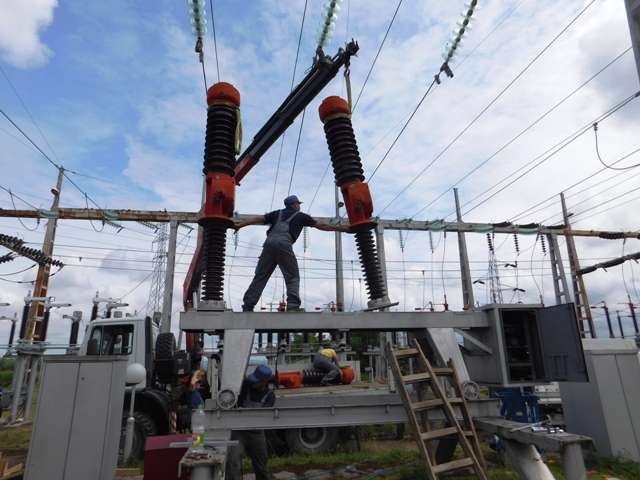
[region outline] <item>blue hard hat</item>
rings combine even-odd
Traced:
[[[285,206],[290,205],[292,205],[296,203],[302,203],[298,198],[296,195],[292,195],[286,198],[285,198],[284,202]]]
[[[270,381],[272,377],[272,372],[270,368],[263,365],[257,366],[252,374],[248,375],[248,378],[251,382]]]

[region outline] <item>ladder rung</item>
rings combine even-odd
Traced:
[[[414,348],[409,348],[411,349],[406,349],[395,351],[393,353],[394,357],[398,359],[403,358],[414,356],[418,354],[418,350]]]
[[[449,428],[439,429],[421,433],[422,440],[428,441],[448,436],[455,435],[459,433],[464,435],[468,437],[473,437],[473,432],[465,430],[459,430],[455,427],[447,427]]]
[[[412,409],[414,412],[418,412],[438,407],[442,407],[444,405],[444,401],[441,399],[431,399],[429,400],[421,401],[411,404]],[[452,405],[458,405],[463,403],[463,398],[448,398],[449,403]]]
[[[449,367],[433,367],[433,370],[436,375],[443,375],[441,376],[448,375],[452,375],[453,373],[453,369]]]
[[[403,380],[405,384],[407,384],[423,382],[431,380],[431,375],[427,372],[423,373],[420,373],[403,376],[402,377]]]
[[[434,464],[433,469],[434,473],[438,474],[451,471],[470,466],[474,465],[475,461],[471,458],[464,458],[441,464],[435,465]]]
[[[442,399],[432,399],[430,400],[422,401],[411,404],[412,409],[414,412],[418,412],[434,408],[443,406],[444,403]]]

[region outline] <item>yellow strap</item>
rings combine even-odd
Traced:
[[[350,80],[350,73],[348,69],[345,72],[345,79],[347,91],[347,97],[350,111],[352,111],[352,96]]]
[[[235,133],[235,143],[234,141],[235,148],[235,152],[237,155],[241,153],[242,143],[242,139],[243,135],[242,130],[241,116],[240,109],[236,107],[237,113],[237,123]]]
[[[235,105],[230,102],[222,101],[216,101],[215,103],[208,107],[208,109],[216,107],[215,105],[223,104],[233,108],[236,110],[237,121],[236,125],[234,143],[235,152],[237,155],[241,153],[243,134],[242,129],[240,109]]]

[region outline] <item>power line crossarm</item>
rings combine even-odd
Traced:
[[[376,218],[377,223],[387,230],[427,231],[440,232],[489,233],[531,235],[547,235],[553,233],[563,236],[586,237],[596,237],[613,240],[627,238],[633,238],[640,239],[640,232],[632,232],[585,230],[568,229],[563,226],[519,225],[506,222],[497,224],[488,223],[446,222],[440,221],[388,220]],[[62,208],[57,211],[57,219],[129,221],[169,222],[173,219],[180,223],[196,223],[202,214],[198,212],[145,211],[141,210],[113,210],[105,211],[98,209],[72,208]],[[0,209],[0,217],[17,218],[45,218],[39,210],[10,210]],[[233,220],[240,221],[253,217],[259,214],[236,214]],[[335,223],[336,218],[322,217],[314,217],[318,221],[326,223]]]

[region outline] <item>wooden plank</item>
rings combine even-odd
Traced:
[[[416,374],[406,375],[402,376],[402,378],[405,384],[419,383],[422,382],[428,381],[432,378],[430,374],[428,373],[418,373]]]
[[[7,462],[6,460],[0,460],[0,477],[4,476],[4,472],[6,468]],[[1,457],[1,451],[0,453],[0,459]]]
[[[4,470],[3,475],[1,478],[3,480],[14,477],[18,476],[18,474],[22,474],[24,472],[22,463],[20,463],[10,468]]]
[[[423,433],[421,434],[421,438],[426,441],[430,441],[436,439],[448,436],[457,435],[459,431],[459,429],[455,427],[450,427]]]
[[[405,349],[396,351],[395,350],[394,355],[396,359],[400,359],[414,356],[418,354],[418,353],[417,349],[413,348],[408,348],[410,349]]]
[[[419,412],[435,408],[441,408],[444,402],[440,399],[432,399],[423,401],[415,402],[411,404],[412,410],[415,412]]]
[[[119,477],[130,477],[142,475],[141,474],[140,468],[117,468],[116,471],[116,476]]]
[[[467,457],[466,458],[460,459],[445,463],[436,465],[432,468],[436,474],[447,472],[474,465],[474,459]]]

